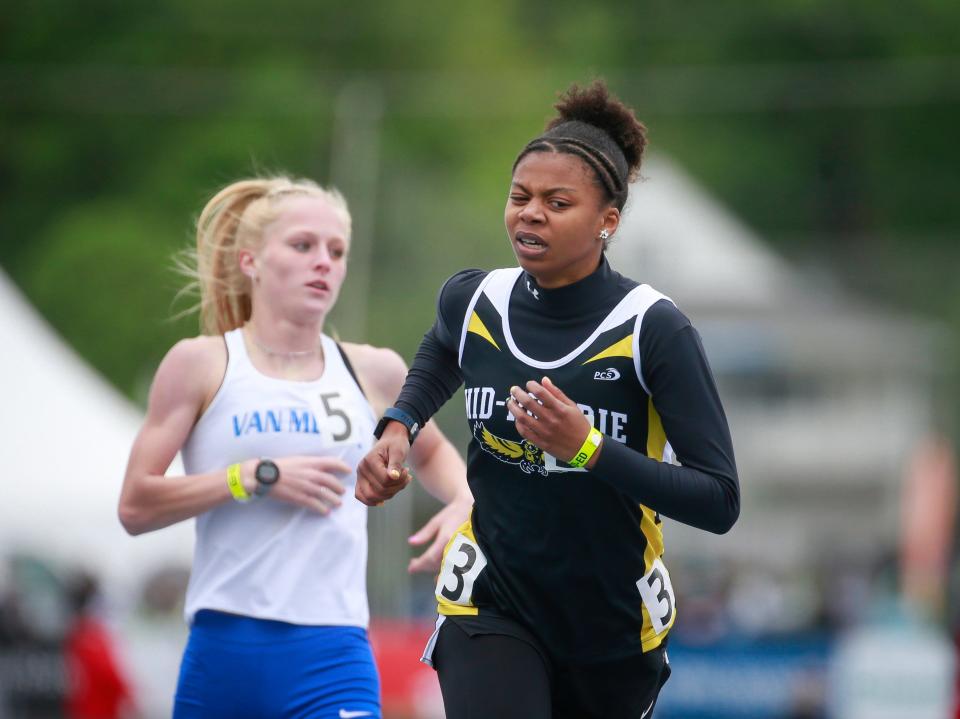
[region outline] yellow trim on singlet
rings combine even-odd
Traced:
[[[468,324],[467,331],[476,334],[489,342],[499,351],[500,349],[496,342],[489,331],[475,310],[472,314]]]
[[[437,592],[435,596],[438,602],[437,609],[437,614],[448,616],[473,616],[478,615],[479,611],[476,606],[466,606],[452,603]],[[444,548],[441,560],[441,571],[446,556],[457,536],[461,533],[474,544],[478,544],[472,528],[472,511],[470,518],[459,527],[451,536]]]
[[[644,554],[644,571],[649,571],[656,559],[662,556],[664,549],[662,529],[656,518],[656,512],[640,503],[641,515],[641,530],[646,540],[646,548]],[[648,398],[647,456],[662,462],[667,441],[661,419],[654,406],[652,398]],[[658,635],[654,630],[646,607],[641,601],[641,609],[643,620],[641,635],[642,650],[646,652],[659,646],[666,637],[676,618],[676,607],[666,629]]]
[[[648,418],[647,441],[647,456],[661,462],[663,461],[663,456],[667,441],[661,419],[654,406],[652,398],[648,397]]]
[[[625,337],[584,362],[584,365],[588,363],[602,359],[613,357],[620,357],[633,358],[633,338],[632,334]]]

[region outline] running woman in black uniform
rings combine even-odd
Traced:
[[[437,584],[439,622],[423,658],[438,670],[448,719],[483,717],[538,719],[552,717],[651,717],[658,693],[670,673],[665,644],[677,610],[664,555],[661,515],[719,534],[728,531],[739,515],[739,487],[728,426],[698,334],[669,298],[612,270],[603,252],[617,230],[630,181],[638,175],[647,130],[601,81],[583,89],[572,87],[557,105],[558,115],[543,133],[525,146],[515,162],[505,213],[506,228],[520,267],[486,272],[468,269],[451,277],[440,292],[436,322],[424,338],[400,396],[378,425],[378,442],[360,465],[356,495],[374,505],[399,492],[407,478],[400,469],[417,431],[464,382],[469,430],[468,480],[475,499],[472,515],[448,543]]]

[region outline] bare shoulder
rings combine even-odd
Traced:
[[[342,342],[341,346],[354,367],[363,389],[378,412],[393,403],[401,388],[407,372],[407,367],[402,357],[395,350],[364,344]]]
[[[161,363],[161,368],[167,367],[172,370],[191,369],[195,372],[226,361],[226,349],[223,337],[202,335],[180,340],[169,350]]]
[[[406,364],[400,355],[392,349],[372,346],[368,344],[360,344],[342,341],[341,346],[358,372],[361,366],[368,369],[374,369],[379,372],[392,371],[406,372]]]
[[[158,366],[151,392],[151,405],[155,398],[166,397],[176,399],[197,401],[203,408],[212,398],[223,379],[227,358],[226,347],[222,336],[199,336],[178,341],[169,351]]]

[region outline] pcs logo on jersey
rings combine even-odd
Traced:
[[[538,473],[545,477],[549,474],[544,464],[544,451],[524,438],[519,442],[498,437],[489,432],[480,421],[474,425],[474,436],[482,449],[501,461],[510,464],[518,464],[521,470],[527,474]]]

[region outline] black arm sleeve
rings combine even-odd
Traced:
[[[618,442],[605,440],[593,472],[635,500],[674,520],[719,534],[728,531],[739,517],[740,493],[730,433],[714,380],[698,335],[687,319],[668,301],[660,301],[649,310],[640,337],[641,370],[663,424],[665,434],[682,466],[658,462]]]
[[[464,270],[454,275],[445,282],[438,295],[436,321],[422,340],[395,405],[414,417],[422,426],[456,391],[463,382],[458,359],[460,331],[469,302],[486,273],[480,270]]]

